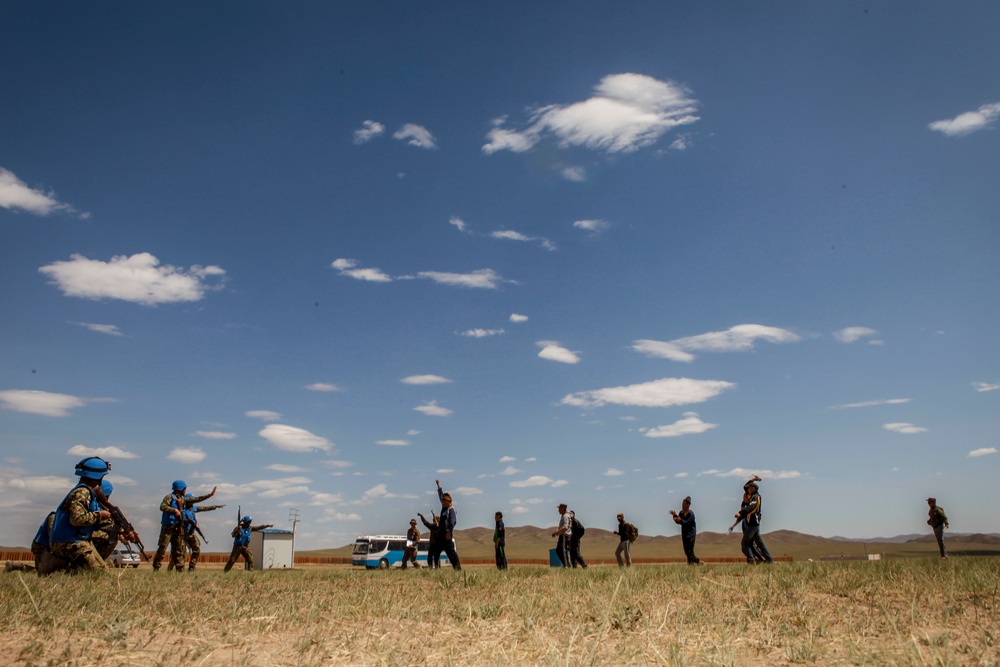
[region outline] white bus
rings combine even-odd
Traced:
[[[402,535],[371,535],[367,536],[359,536],[354,544],[352,558],[352,566],[363,566],[369,569],[387,569],[391,567],[401,567],[406,543],[406,537]],[[418,544],[417,561],[421,567],[426,567],[429,545],[429,540],[422,537]],[[442,567],[451,565],[447,556],[443,551],[439,560]]]

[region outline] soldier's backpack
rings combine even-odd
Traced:
[[[574,515],[571,520],[571,526],[572,534],[576,537],[582,537],[585,533],[585,528],[581,522]]]
[[[638,537],[639,533],[637,527],[631,523],[625,522],[625,529],[626,537],[630,543],[634,543]]]

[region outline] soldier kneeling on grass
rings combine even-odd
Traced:
[[[252,526],[252,516],[243,516],[240,524],[233,529],[232,534],[234,540],[232,552],[224,569],[226,572],[230,571],[238,558],[243,555],[246,570],[254,570],[254,565],[253,554],[249,547],[251,533],[260,531],[273,526],[273,524],[265,524],[256,526]]]
[[[100,507],[95,491],[111,467],[108,462],[98,457],[89,457],[76,464],[75,474],[80,477],[80,483],[70,491],[57,508],[50,537],[50,550],[53,555],[67,561],[71,570],[106,570],[106,564],[90,540],[99,525],[111,519],[110,513]]]

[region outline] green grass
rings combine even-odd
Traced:
[[[502,573],[488,567],[416,572],[322,569],[288,572],[222,573],[218,568],[179,575],[140,569],[90,576],[40,578],[15,572],[0,577],[1,663],[28,665],[173,665],[480,664],[594,664],[651,663],[673,665],[814,664],[997,665],[1000,636],[1000,558],[891,560],[878,563],[798,563],[753,567],[742,565],[681,566],[605,567],[566,571],[527,566]]]

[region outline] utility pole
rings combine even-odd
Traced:
[[[289,511],[289,521],[293,523],[292,538],[292,560],[291,567],[294,568],[295,564],[295,535],[297,523],[301,520],[299,508],[291,508]]]

